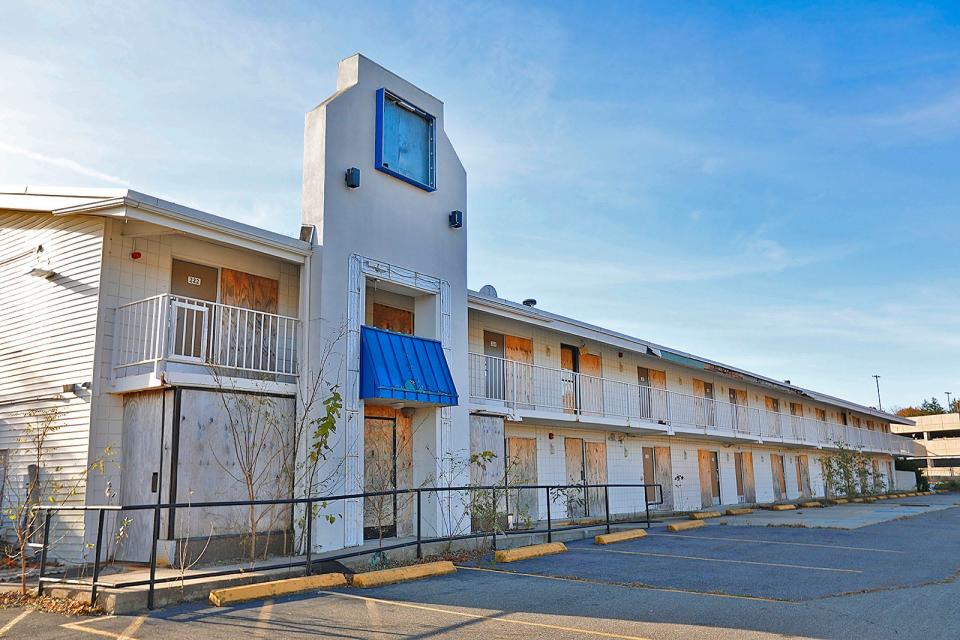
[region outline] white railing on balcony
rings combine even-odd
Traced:
[[[577,373],[572,371],[539,366],[481,354],[470,354],[470,395],[473,400],[497,403],[516,411],[533,410],[591,417],[637,419],[668,425],[698,428],[709,434],[754,438],[833,448],[838,443],[873,451],[914,455],[913,440],[891,434],[821,421],[692,395]]]
[[[118,306],[114,320],[113,365],[115,378],[139,372],[142,367],[166,361],[201,365],[226,370],[295,376],[297,372],[296,356],[299,328],[299,319],[235,306],[166,294]]]

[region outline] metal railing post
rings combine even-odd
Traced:
[[[37,595],[43,595],[44,579],[46,571],[49,540],[50,525],[52,517],[52,510],[46,510],[45,520],[44,521],[40,565],[38,579]]]
[[[98,588],[97,582],[99,578],[101,563],[100,559],[102,548],[102,538],[105,514],[104,508],[99,509],[98,519],[97,536],[95,546],[95,555],[93,572],[91,590],[90,603],[91,607],[96,605],[97,592]]]
[[[547,543],[552,542],[552,516],[551,511],[550,488],[549,486],[545,487],[546,495],[547,523]]]
[[[648,497],[646,484],[645,486],[644,484],[643,491],[645,506],[645,522],[646,526],[645,528],[650,529],[650,510],[649,512],[650,503]]]
[[[308,499],[306,503],[306,539],[305,560],[306,564],[305,571],[305,575],[311,575],[312,571],[312,525],[313,519],[312,504],[312,500]]]
[[[492,485],[491,489],[494,521],[492,527],[492,548],[495,552],[497,549],[497,531],[498,523],[497,510],[496,487]]]
[[[421,560],[422,556],[422,493],[419,487],[416,491],[416,508],[417,518],[416,535],[417,539],[416,552],[416,557]]]
[[[604,484],[605,502],[605,506],[606,528],[606,533],[610,533],[610,519],[609,496],[609,485]]]
[[[147,608],[151,610],[154,608],[154,599],[157,559],[157,545],[160,532],[160,507],[158,504],[154,509],[153,531],[151,549]]]

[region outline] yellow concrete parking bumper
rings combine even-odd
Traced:
[[[672,523],[667,526],[667,530],[673,532],[683,531],[706,526],[703,520],[689,520],[680,522]]]
[[[800,503],[800,507],[807,508],[814,508],[823,507],[823,503],[816,501],[811,501],[807,502]]]
[[[499,563],[506,563],[535,558],[565,552],[567,549],[563,543],[556,542],[554,543],[547,543],[524,546],[511,549],[501,550],[496,551],[495,556],[495,561]]]
[[[844,498],[837,498],[832,501],[836,504],[846,504],[850,501],[849,500]]]
[[[794,510],[797,508],[796,505],[790,504],[779,504],[777,505],[772,505],[768,508],[773,511],[781,511]]]
[[[456,569],[451,561],[439,561],[355,574],[352,580],[352,585],[361,588],[368,588],[415,580],[454,573]]]
[[[327,573],[245,585],[220,589],[211,591],[209,595],[209,602],[218,607],[251,600],[270,598],[315,589],[325,589],[346,586],[347,582],[343,573]]]
[[[716,518],[721,517],[721,513],[716,511],[703,511],[701,512],[695,512],[689,514],[689,518],[693,520],[700,520],[712,518]]]
[[[595,544],[602,545],[606,545],[624,541],[642,538],[647,536],[647,532],[643,529],[634,529],[630,530],[620,531],[607,534],[603,534],[595,536]]]
[[[730,516],[743,515],[749,514],[753,512],[753,509],[749,508],[730,508],[725,511],[726,515]]]

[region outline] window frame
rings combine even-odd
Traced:
[[[384,88],[379,88],[376,93],[376,123],[375,146],[375,169],[428,192],[436,191],[437,187],[436,147],[437,137],[436,117]],[[414,113],[425,119],[429,123],[430,139],[428,145],[430,155],[429,160],[429,182],[425,183],[397,171],[383,164],[384,140],[384,126],[385,104],[388,99],[402,104],[409,108]]]

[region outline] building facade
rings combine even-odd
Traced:
[[[639,512],[649,500],[665,511],[689,511],[717,505],[782,501],[826,494],[821,459],[843,443],[869,455],[875,475],[893,488],[893,457],[914,454],[912,440],[891,434],[891,425],[913,423],[877,410],[498,297],[493,287],[467,290],[467,175],[445,131],[443,102],[358,54],[339,63],[336,91],[306,116],[302,220],[300,237],[287,237],[130,190],[17,187],[0,189],[0,444],[4,504],[20,501],[31,478],[74,490],[56,495],[57,504],[147,505],[336,495],[409,488],[496,484],[660,484],[662,492],[611,487],[608,506],[597,490],[572,488],[558,494],[520,489],[506,496],[512,526],[526,526],[546,516],[574,519]],[[446,535],[471,528],[470,501],[436,490],[417,507],[406,499],[338,498],[306,514],[288,506],[252,512],[245,507],[162,508],[158,528],[168,556],[192,540],[236,541],[251,529],[286,550],[310,517],[315,551],[356,546],[371,538],[405,537],[419,520],[427,535]],[[146,561],[153,538],[152,511],[111,515],[110,532],[123,532],[112,552],[119,560]],[[56,521],[59,557],[75,561],[89,559],[94,517],[62,513]],[[46,418],[55,423],[39,466],[23,436]],[[313,448],[319,426],[336,417],[319,456]],[[336,395],[343,405],[335,412],[323,401]]]
[[[931,483],[960,477],[960,414],[954,413],[920,416],[911,418],[915,425],[892,425],[892,432],[913,438],[919,448],[917,455],[924,458],[926,465],[923,472]]]

